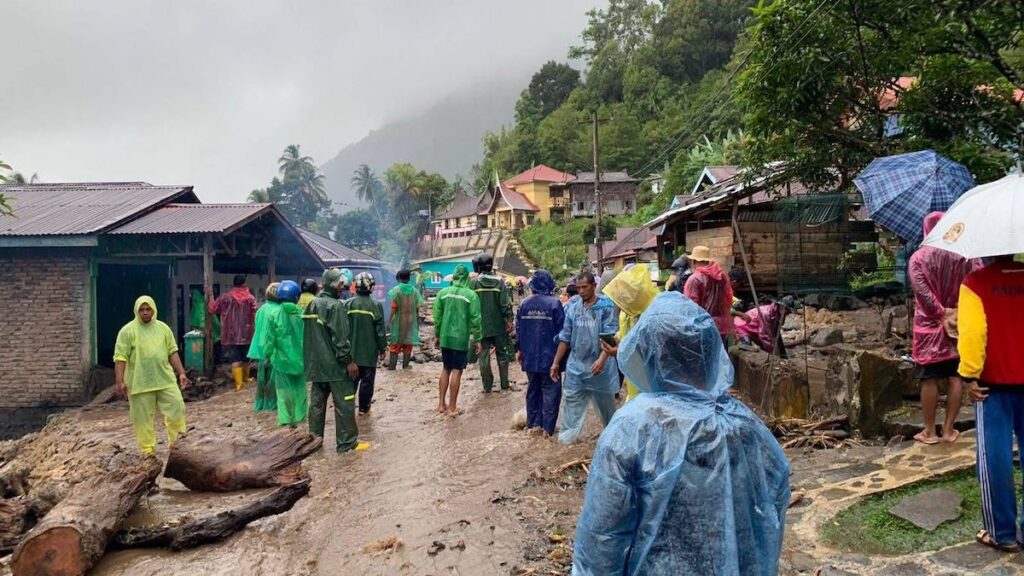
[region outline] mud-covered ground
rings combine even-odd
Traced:
[[[93,573],[102,575],[239,574],[557,574],[569,562],[568,543],[582,499],[583,467],[579,463],[555,474],[560,466],[590,456],[599,428],[592,415],[584,441],[570,448],[512,427],[514,414],[525,405],[525,377],[514,367],[512,379],[519,382],[519,391],[483,394],[476,368],[469,369],[459,400],[465,413],[453,419],[436,414],[438,362],[396,371],[379,370],[372,414],[359,418],[361,437],[372,445],[369,451],[336,455],[333,449],[333,417],[329,411],[326,449],[304,461],[313,481],[311,494],[285,514],[260,520],[223,543],[175,553],[163,550],[112,551],[105,556]],[[65,442],[105,450],[134,451],[126,403],[115,403],[91,409],[63,414],[59,441],[33,442],[41,453],[55,453],[49,466],[59,468],[67,458],[57,446]],[[231,391],[186,406],[189,425],[195,433],[227,436],[250,434],[276,427],[275,414],[251,412],[252,387],[238,393]],[[160,492],[147,497],[129,520],[132,526],[218,512],[262,493],[192,494],[175,481],[160,478]]]

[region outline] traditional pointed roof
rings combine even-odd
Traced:
[[[495,171],[495,185],[494,194],[490,205],[489,205],[487,213],[491,213],[495,210],[499,198],[515,211],[539,212],[541,210],[522,194],[507,186],[501,184]]]

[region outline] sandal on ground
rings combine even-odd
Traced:
[[[960,430],[953,429],[949,438],[942,437],[942,442],[952,443],[956,442],[960,436]]]
[[[940,442],[940,437],[933,437],[925,436],[923,431],[913,437],[915,441],[919,442],[926,445],[934,445]]]
[[[976,541],[981,544],[1003,552],[1021,552],[1021,545],[1017,542],[1010,544],[1000,544],[994,541],[989,533],[984,528],[976,533]]]

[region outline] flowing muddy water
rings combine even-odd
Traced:
[[[549,521],[535,510],[521,510],[518,496],[538,473],[590,454],[597,428],[591,414],[589,441],[567,448],[540,437],[511,429],[514,414],[525,405],[525,377],[513,366],[513,380],[519,381],[520,391],[483,394],[476,368],[468,369],[459,402],[466,412],[455,419],[436,414],[438,363],[432,363],[394,372],[379,370],[373,412],[359,419],[361,438],[371,443],[370,451],[335,455],[333,448],[333,418],[329,411],[326,449],[304,461],[313,481],[311,493],[287,513],[257,521],[225,542],[175,553],[158,549],[109,552],[92,573],[101,575],[236,574],[459,574],[463,575],[520,574],[520,567],[544,559]],[[129,525],[142,525],[179,518],[212,514],[268,491],[227,494],[192,494],[174,480],[160,479],[161,493],[150,496],[129,519]],[[251,412],[252,387],[241,393],[228,393],[188,405],[188,422],[203,434],[246,434],[275,427],[275,414]],[[96,431],[128,430],[127,408],[112,406],[83,414],[83,418],[95,419]],[[377,553],[363,548],[389,538],[401,539],[402,547]],[[576,509],[560,511],[559,527],[574,528]],[[582,493],[568,495],[567,508],[576,507]]]

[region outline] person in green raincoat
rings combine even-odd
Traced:
[[[512,299],[509,288],[502,279],[493,274],[493,257],[486,253],[482,253],[473,258],[474,272],[478,274],[471,286],[480,301],[482,321],[482,331],[481,352],[479,356],[479,366],[484,392],[490,394],[494,383],[494,376],[491,368],[490,351],[494,349],[498,367],[501,390],[509,390],[509,364],[514,359],[515,353],[509,335],[513,328],[513,318]]]
[[[420,345],[419,330],[419,308],[423,302],[422,294],[410,283],[411,277],[411,271],[404,269],[398,272],[396,276],[399,284],[390,290],[388,294],[388,299],[391,303],[391,321],[389,343],[390,357],[387,370],[396,370],[399,355],[402,354],[403,369],[409,368],[413,347]]]
[[[377,366],[377,362],[384,359],[387,348],[383,307],[380,303],[373,300],[371,296],[375,283],[373,275],[367,272],[357,274],[355,281],[356,296],[347,302],[347,312],[350,330],[353,361],[359,366],[359,375],[357,383],[358,395],[358,414],[364,415],[369,413],[373,399]]]
[[[272,369],[264,351],[264,341],[269,333],[267,326],[267,315],[273,309],[280,306],[277,297],[278,282],[274,282],[268,285],[265,292],[266,300],[257,310],[255,317],[253,339],[247,354],[247,357],[257,362],[257,383],[255,400],[253,407],[254,411],[277,411],[277,401],[271,374]]]
[[[272,380],[276,395],[279,425],[293,427],[305,420],[308,410],[308,400],[306,392],[304,374],[303,341],[304,337],[303,314],[297,303],[300,296],[300,287],[293,281],[287,280],[280,283],[277,289],[278,306],[270,309],[266,315],[266,335],[262,342],[264,355],[270,362],[272,369]]]
[[[651,304],[659,292],[650,277],[650,272],[645,265],[639,264],[614,276],[602,289],[603,294],[609,298],[619,309],[619,328],[615,336],[616,341],[621,342],[637,323],[641,315]],[[627,391],[627,402],[635,397],[640,393],[627,377],[625,384]],[[602,342],[601,348],[608,353],[613,347],[606,342]]]
[[[138,297],[134,305],[134,320],[122,327],[117,336],[114,350],[115,382],[119,395],[128,400],[130,417],[139,448],[144,455],[151,455],[155,452],[156,438],[154,422],[157,411],[163,413],[169,446],[174,444],[178,435],[185,431],[185,408],[181,391],[188,387],[189,381],[178,353],[178,347],[171,329],[157,318],[157,308],[154,300],[146,295]]]
[[[304,351],[306,379],[311,382],[309,425],[310,433],[322,438],[324,434],[328,397],[333,400],[336,432],[336,451],[342,453],[351,450],[366,450],[368,444],[358,442],[358,428],[355,417],[356,380],[359,376],[359,368],[353,359],[350,340],[350,331],[346,304],[339,299],[346,290],[348,279],[340,270],[333,268],[325,271],[322,278],[322,290],[309,305],[303,318],[305,323]]]
[[[434,329],[442,354],[443,369],[439,381],[439,399],[438,412],[454,417],[458,414],[457,400],[461,381],[461,375],[466,366],[471,339],[476,342],[476,352],[480,353],[481,325],[480,300],[469,287],[469,273],[467,268],[460,264],[455,269],[451,286],[442,289],[436,297],[433,308]]]

